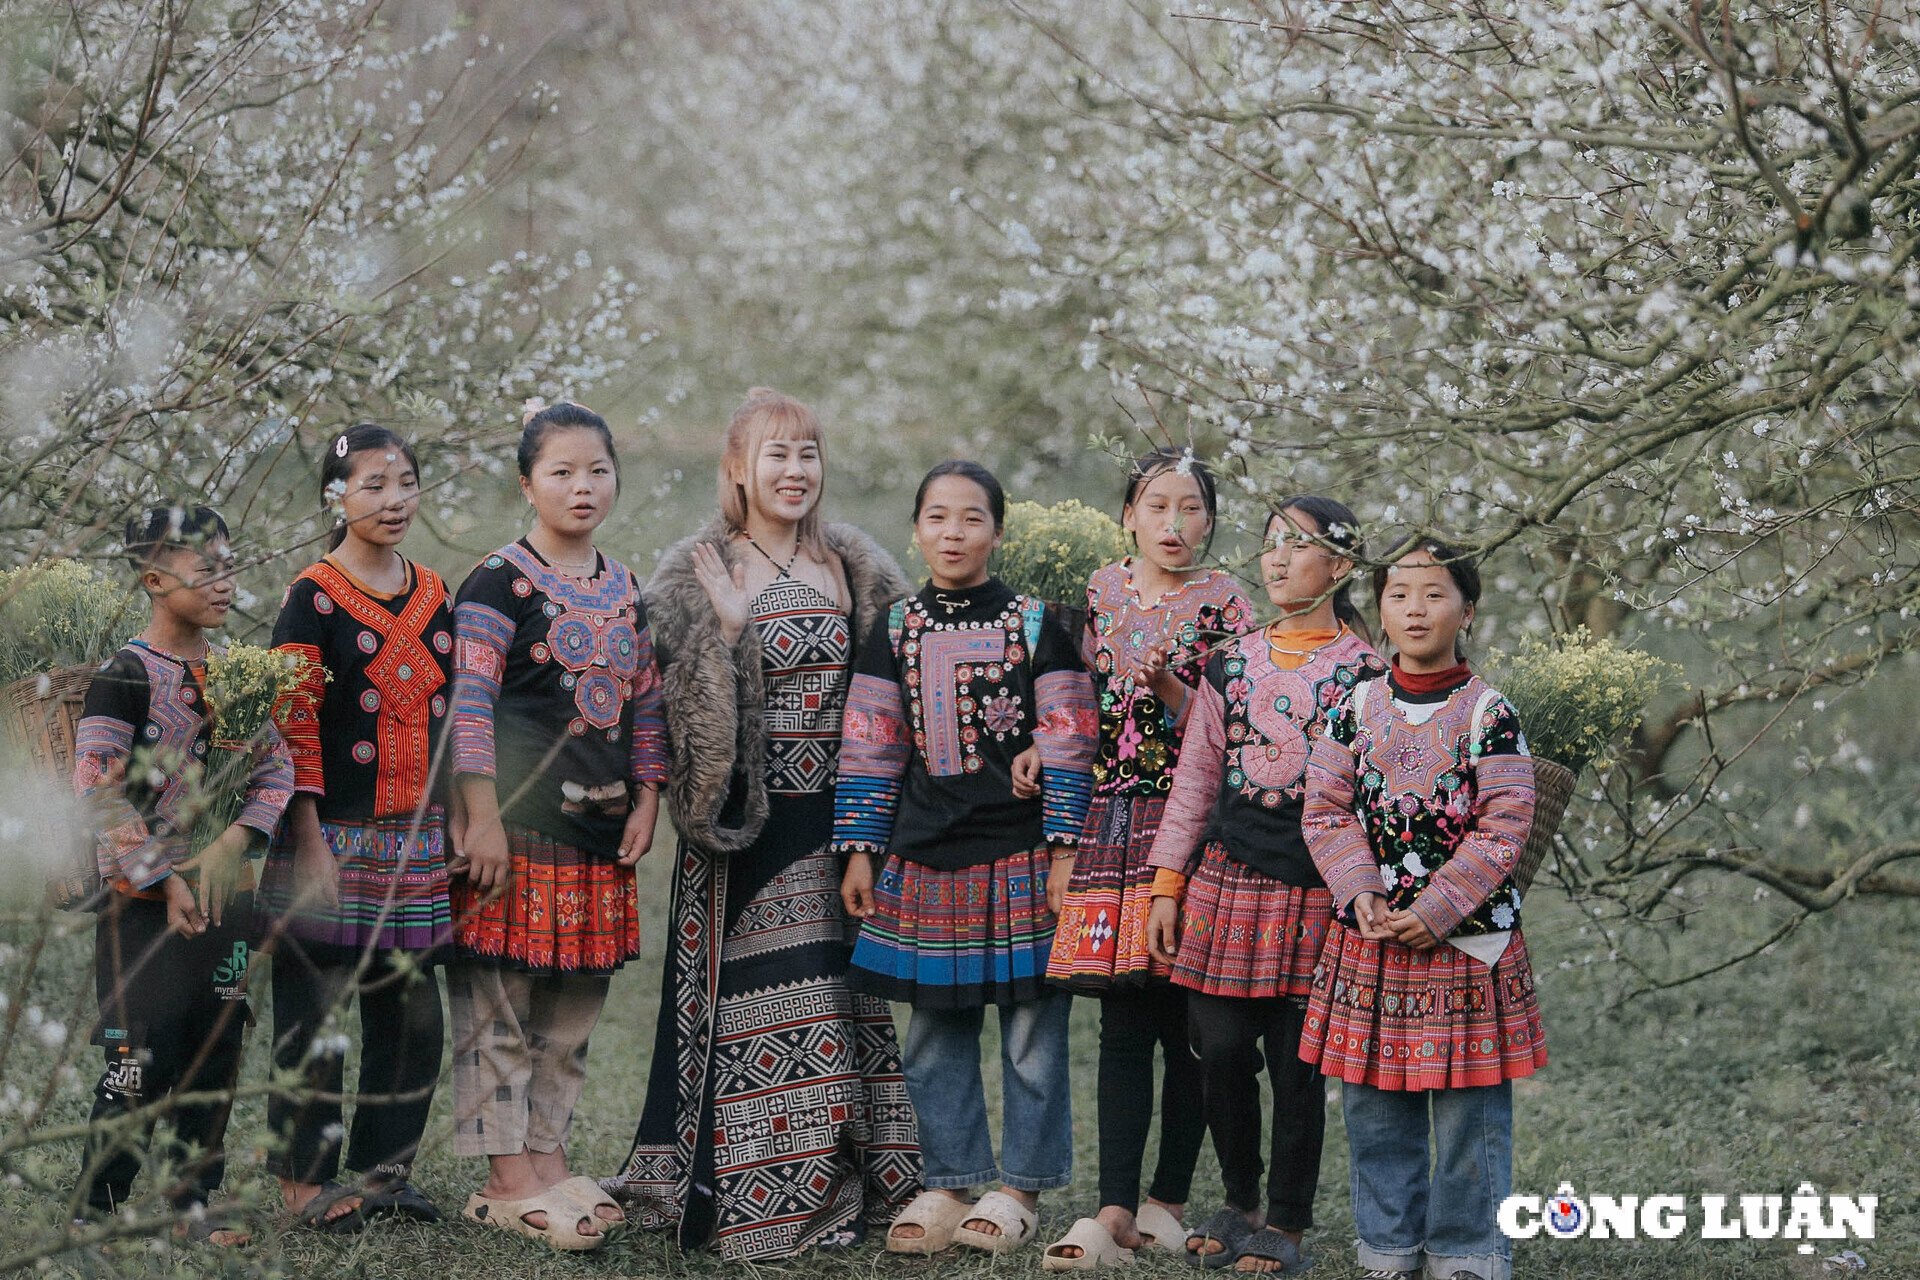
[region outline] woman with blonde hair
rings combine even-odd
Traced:
[[[850,992],[844,979],[852,936],[839,900],[840,862],[828,849],[844,704],[855,644],[909,588],[895,561],[859,529],[821,520],[827,445],[814,412],[790,396],[757,387],[732,416],[719,463],[718,518],[666,552],[645,591],[665,684],[671,761],[667,808],[681,839],[670,905],[669,946],[650,1083],[633,1149],[621,1174],[604,1185],[641,1211],[642,1226],[675,1230],[683,1248],[711,1244],[728,1261],[773,1259],[859,1242],[869,1224],[889,1222],[920,1186],[920,1151],[886,1002]]]

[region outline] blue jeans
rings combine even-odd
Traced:
[[[980,1040],[985,1008],[913,1009],[903,1054],[906,1085],[917,1115],[925,1170],[924,1185],[931,1189],[958,1190],[997,1180],[1014,1189],[1036,1192],[1066,1186],[1071,1177],[1072,1141],[1068,1061],[1068,1023],[1072,996],[1056,989],[1035,1000],[999,1007],[1002,1048],[1002,1159],[995,1164],[980,1066]]]
[[[1393,1091],[1348,1083],[1343,1086],[1343,1105],[1351,1155],[1352,1199],[1361,1267],[1415,1271],[1424,1263],[1428,1275],[1446,1280],[1462,1270],[1486,1280],[1511,1280],[1511,1242],[1497,1229],[1497,1208],[1512,1191],[1512,1084],[1427,1091]],[[1433,1135],[1431,1173],[1428,1137],[1430,1120]]]

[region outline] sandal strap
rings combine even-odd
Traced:
[[[939,1191],[929,1189],[921,1192],[898,1214],[893,1218],[889,1227],[890,1234],[893,1227],[908,1225],[926,1228],[944,1225],[946,1220],[956,1210],[964,1212],[972,1207]]]
[[[1236,1245],[1255,1232],[1255,1228],[1249,1225],[1242,1214],[1228,1207],[1216,1211],[1199,1227],[1188,1232],[1189,1237],[1212,1239],[1223,1244]]]
[[[1028,1235],[1037,1224],[1037,1215],[1010,1195],[998,1190],[985,1193],[975,1203],[962,1221],[977,1219],[987,1221],[998,1227],[1005,1233],[1012,1229]]]
[[[1283,1268],[1282,1274],[1293,1274],[1306,1269],[1307,1259],[1300,1247],[1275,1228],[1262,1227],[1251,1234],[1241,1243],[1235,1258],[1254,1257],[1281,1263]]]

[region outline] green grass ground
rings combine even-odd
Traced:
[[[1657,1193],[1791,1193],[1804,1179],[1827,1191],[1880,1194],[1877,1239],[1851,1243],[1879,1276],[1920,1277],[1920,1221],[1911,1187],[1920,1137],[1920,1024],[1904,984],[1914,972],[1920,907],[1854,907],[1807,927],[1769,954],[1710,980],[1608,1010],[1621,975],[1571,903],[1544,889],[1528,906],[1553,1063],[1517,1089],[1515,1190],[1546,1196],[1565,1179],[1582,1191]],[[438,1228],[382,1227],[348,1240],[266,1228],[253,1249],[224,1255],[131,1242],[84,1254],[71,1251],[36,1268],[49,1275],[155,1274],[386,1277],[710,1276],[735,1271],[705,1252],[684,1255],[656,1236],[631,1235],[594,1254],[563,1256],[495,1231],[455,1224]],[[643,884],[653,905],[644,960],[621,973],[594,1044],[574,1145],[576,1168],[604,1174],[624,1155],[647,1078],[658,986],[666,865],[664,839],[646,864]],[[1789,1243],[1700,1241],[1696,1224],[1678,1241],[1527,1241],[1516,1246],[1516,1274],[1528,1279],[1756,1280],[1803,1274]],[[25,1034],[0,1079],[0,1142],[44,1091],[55,1097],[46,1124],[83,1120],[94,1060],[87,1050],[66,1080],[42,1041]],[[1096,1205],[1093,1097],[1098,1005],[1079,1001],[1073,1024],[1077,1151],[1074,1186],[1043,1201],[1042,1237],[1049,1239]],[[17,1156],[0,1194],[0,1257],[13,1257],[60,1224],[59,1205],[33,1182],[65,1183],[77,1150],[70,1142]],[[873,1244],[850,1256],[746,1268],[756,1273],[802,1277],[1039,1275],[1038,1248],[997,1261],[964,1251],[932,1260],[890,1257]],[[1333,1099],[1315,1229],[1308,1238],[1322,1280],[1353,1277],[1345,1136]],[[454,1158],[446,1147],[448,1090],[443,1089],[417,1181],[451,1213],[482,1176],[478,1163]],[[233,1123],[228,1192],[269,1204],[277,1198],[260,1164],[261,1105],[245,1102]],[[49,1009],[65,1009],[85,981],[86,932],[52,942],[29,997]],[[1203,1215],[1217,1202],[1218,1178],[1210,1150],[1203,1156],[1194,1211]],[[7,990],[23,968],[28,927],[10,926]],[[265,1035],[253,1032],[247,1078],[263,1079]],[[1136,1264],[1132,1275],[1190,1274],[1178,1260]],[[1674,939],[1690,948],[1699,931]]]

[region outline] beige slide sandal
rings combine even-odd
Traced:
[[[592,1210],[584,1211],[569,1198],[550,1189],[536,1196],[514,1201],[493,1199],[475,1191],[462,1209],[463,1219],[477,1224],[514,1232],[542,1241],[558,1251],[587,1251],[603,1246],[608,1238],[604,1231],[590,1236],[580,1234],[577,1227],[582,1219],[593,1220]],[[526,1218],[533,1213],[543,1213],[547,1221],[544,1227],[531,1224]]]
[[[953,1246],[956,1228],[972,1213],[973,1204],[936,1190],[924,1190],[894,1219],[888,1230],[885,1241],[885,1251],[906,1254],[929,1255],[941,1252]],[[901,1237],[895,1233],[901,1226],[919,1226],[923,1233],[918,1237]]]
[[[1033,1239],[1037,1226],[1037,1215],[1003,1190],[986,1192],[963,1216],[961,1222],[976,1219],[985,1221],[999,1228],[999,1234],[992,1235],[960,1225],[953,1231],[953,1243],[1000,1255],[1012,1252]]]
[[[1130,1263],[1134,1260],[1134,1250],[1119,1247],[1105,1226],[1094,1218],[1083,1217],[1077,1220],[1063,1237],[1047,1248],[1042,1259],[1043,1270],[1050,1272],[1093,1270],[1105,1266]],[[1078,1248],[1078,1256],[1068,1256],[1058,1251],[1067,1247]]]
[[[1149,1202],[1140,1204],[1135,1216],[1136,1227],[1144,1241],[1144,1247],[1175,1253],[1184,1253],[1186,1230],[1181,1221],[1162,1205]]]

